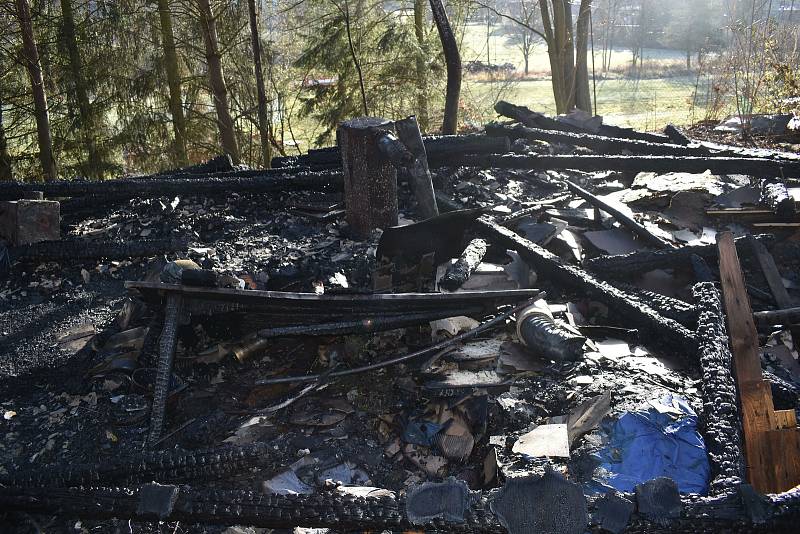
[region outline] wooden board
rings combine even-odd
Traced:
[[[797,428],[795,413],[791,410],[775,411],[769,382],[763,380],[757,335],[732,234],[728,232],[718,235],[719,261],[723,293],[742,411],[742,423],[745,445],[747,481],[760,493],[777,493],[789,490],[800,484],[800,432]]]
[[[719,261],[719,268],[725,304],[725,308],[730,335],[735,368],[738,383],[762,380],[757,331],[755,326],[745,284],[732,234],[726,232],[718,235]]]

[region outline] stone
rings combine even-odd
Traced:
[[[60,240],[60,204],[56,201],[33,200],[0,201],[0,237],[14,246],[22,245],[44,241]]]

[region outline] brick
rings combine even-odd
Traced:
[[[43,241],[60,239],[60,204],[56,201],[34,200],[0,201],[0,237],[8,242],[13,246],[21,245]]]

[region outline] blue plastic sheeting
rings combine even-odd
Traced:
[[[601,427],[607,438],[604,448],[596,453],[601,463],[596,483],[625,492],[633,492],[636,485],[661,476],[669,477],[675,481],[681,493],[707,494],[710,468],[703,438],[697,430],[697,416],[685,400],[677,395],[668,394],[659,401],[650,401],[636,411],[623,413],[618,419],[605,421]]]

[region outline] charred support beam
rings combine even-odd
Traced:
[[[696,255],[706,260],[716,262],[718,255],[716,245],[699,245],[697,246],[686,246],[674,249],[655,251],[644,250],[636,251],[627,254],[602,256],[585,261],[584,266],[589,270],[609,279],[629,279],[633,276],[657,269],[683,267],[690,267],[691,255]],[[741,254],[749,253],[749,246],[744,238],[735,239],[737,248]],[[755,236],[761,243],[768,243],[773,239],[771,235]]]
[[[135,457],[109,458],[98,464],[71,464],[50,469],[41,469],[18,472],[2,479],[3,485],[29,488],[38,487],[67,487],[121,484],[135,484],[156,481],[163,483],[172,482],[189,482],[195,484],[200,481],[224,478],[257,467],[273,469],[280,467],[280,459],[273,448],[262,443],[240,447],[221,447],[217,449],[149,451],[138,452]]]
[[[800,307],[791,308],[772,311],[755,312],[753,315],[757,324],[762,325],[787,325],[800,323]]]
[[[436,518],[422,518],[416,512],[416,506],[405,497],[397,497],[392,494],[380,497],[361,497],[335,492],[327,492],[311,495],[268,495],[252,491],[206,489],[188,486],[175,486],[177,497],[169,508],[169,514],[158,517],[142,514],[140,504],[150,485],[140,487],[45,488],[41,489],[0,488],[0,506],[3,510],[56,515],[66,518],[140,520],[152,519],[221,525],[244,525],[277,529],[291,529],[296,527],[329,528],[339,531],[393,531],[502,532],[506,530],[491,510],[491,504],[497,500],[485,494],[458,500],[459,505],[454,509],[443,502],[428,500],[424,509]],[[742,496],[736,492],[709,498],[694,496],[684,497],[680,516],[672,519],[649,520],[641,515],[634,514],[627,525],[631,532],[665,533],[739,531],[791,532],[800,516],[800,490],[760,497],[758,518],[743,503]],[[560,492],[553,492],[531,510],[531,502],[520,502],[526,512],[558,509]],[[601,500],[590,499],[587,506],[590,512],[596,511]],[[635,502],[635,495],[625,494],[625,498]],[[566,509],[563,513],[572,514],[572,510]],[[454,510],[460,517],[453,519]]]
[[[222,154],[201,163],[162,172],[158,173],[152,176],[167,175],[179,175],[184,174],[199,175],[222,172],[230,172],[236,169],[229,154]]]
[[[697,337],[699,348],[699,360],[702,373],[702,386],[704,437],[712,468],[712,479],[710,485],[711,495],[719,494],[733,489],[744,480],[744,465],[742,457],[742,442],[740,416],[738,406],[736,386],[732,371],[733,367],[733,359],[728,344],[728,335],[722,308],[721,295],[713,283],[703,282],[693,286],[693,294],[699,313],[697,332]]]
[[[760,193],[760,202],[775,212],[780,219],[787,220],[793,219],[796,212],[795,199],[789,193],[785,184],[781,183],[772,183],[765,181],[761,183]]]
[[[367,117],[354,119],[341,124],[337,130],[337,143],[341,151],[344,180],[345,201],[347,213],[347,220],[354,236],[366,239],[374,229],[383,229],[398,224],[397,171],[384,155],[381,146],[388,147],[385,143],[388,132],[393,132],[394,128],[392,123],[384,119]],[[391,147],[397,148],[397,143],[391,143]]]
[[[430,166],[448,166],[452,158],[456,158],[468,154],[503,154],[510,151],[510,141],[503,137],[492,137],[481,134],[472,134],[468,135],[428,136],[422,138]],[[333,166],[337,167],[341,165],[341,155],[338,147],[327,147],[320,149],[312,149],[306,155],[273,158],[273,167],[286,167],[290,165],[295,165],[316,167],[323,166]]]
[[[678,299],[670,297],[625,283],[619,282],[611,282],[614,286],[635,298],[661,315],[667,318],[674,320],[690,329],[694,329],[697,324],[697,310],[695,306]]]
[[[653,234],[643,226],[622,212],[570,181],[565,182],[570,191],[571,191],[590,203],[594,207],[606,212],[612,216],[621,224],[633,232],[648,244],[657,248],[666,249],[674,248],[672,244],[658,237]]]
[[[556,282],[578,291],[605,304],[625,318],[628,326],[638,329],[645,344],[656,343],[667,349],[683,355],[694,354],[697,346],[693,332],[676,322],[661,316],[649,307],[637,302],[621,291],[606,283],[599,281],[578,267],[565,264],[555,255],[486,217],[482,217],[477,223],[481,232],[491,240],[507,248],[515,250],[541,275],[546,276]]]
[[[177,344],[177,331],[182,309],[182,295],[175,293],[171,293],[166,297],[165,316],[164,323],[159,341],[159,354],[151,413],[151,421],[148,442],[151,447],[156,445],[160,437],[163,427],[166,408],[166,402],[170,386],[175,351]]]
[[[628,172],[647,172],[666,173],[673,172],[702,173],[709,171],[715,174],[745,174],[760,177],[800,177],[800,161],[780,162],[770,159],[754,158],[651,156],[564,155],[467,155],[457,159],[460,165],[488,168],[492,167],[541,171],[552,170],[575,170],[587,172],[611,171]]]
[[[487,135],[496,136],[506,136],[513,140],[522,138],[533,141],[541,141],[588,148],[602,154],[620,154],[624,151],[636,154],[650,155],[693,156],[707,157],[711,155],[709,150],[697,146],[691,147],[668,143],[655,143],[647,141],[623,139],[586,133],[576,133],[528,127],[518,124],[513,127],[497,123],[491,123],[486,126]]]
[[[481,314],[484,310],[482,306],[469,305],[461,308],[445,309],[427,312],[409,313],[396,317],[389,317],[378,315],[369,319],[352,320],[315,324],[282,326],[262,329],[258,333],[259,338],[264,339],[286,336],[322,336],[352,334],[366,334],[418,325],[427,324],[432,321],[462,315],[471,316]]]
[[[654,143],[669,143],[670,139],[666,135],[654,134],[608,125],[601,125],[597,132],[556,120],[540,113],[531,111],[527,107],[519,106],[503,101],[498,101],[495,105],[495,110],[498,114],[512,119],[530,127],[583,134],[591,134],[596,133],[604,136],[647,141]]]
[[[265,193],[295,190],[315,190],[330,187],[341,188],[341,172],[313,172],[306,169],[275,169],[263,170],[212,177],[157,177],[146,179],[125,179],[102,181],[57,181],[35,184],[25,184],[17,182],[0,182],[0,200],[19,198],[27,192],[33,190],[42,191],[46,197],[74,197],[91,196],[98,200],[161,196],[188,195],[224,195],[232,192],[245,193]]]
[[[463,285],[482,262],[487,250],[487,244],[485,240],[477,238],[472,240],[458,259],[448,267],[446,272],[440,282],[440,286],[449,291],[454,291]]]
[[[10,248],[9,253],[11,261],[59,262],[76,260],[117,259],[133,257],[147,257],[185,249],[186,243],[169,239],[116,242],[117,241],[94,241],[86,239],[78,240],[47,241]]]

